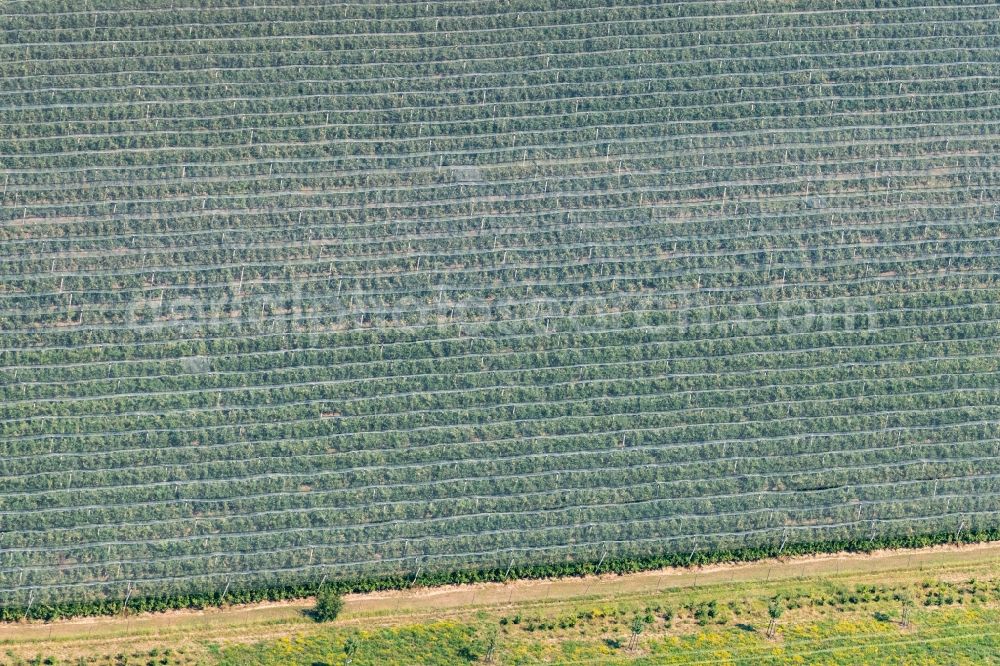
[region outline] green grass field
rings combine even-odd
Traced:
[[[869,616],[862,611],[846,613],[847,618],[832,618],[823,613],[816,620],[798,622],[782,628],[776,639],[762,638],[760,628],[752,625],[701,628],[679,636],[639,638],[634,649],[625,649],[632,631],[621,619],[578,620],[579,615],[598,611],[641,615],[645,609],[616,606],[585,610],[558,618],[558,622],[575,625],[569,630],[544,630],[539,638],[516,628],[499,632],[493,664],[569,664],[653,666],[667,664],[817,664],[850,666],[856,664],[996,664],[1000,641],[1000,632],[994,630],[1000,614],[996,609],[968,608],[913,613],[914,621],[923,625],[903,631],[892,621],[876,620],[869,604],[862,604]],[[348,640],[355,639],[359,647],[350,664],[379,665],[489,663],[485,661],[492,624],[443,622],[432,624],[349,634],[332,632],[318,633],[247,648],[227,649],[218,663],[227,665],[344,664],[347,659],[344,648]],[[646,629],[659,633],[656,618]],[[724,617],[719,624],[731,624]]]

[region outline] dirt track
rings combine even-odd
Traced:
[[[523,608],[653,594],[670,589],[765,583],[800,578],[830,578],[847,577],[859,581],[912,577],[913,573],[932,568],[936,577],[945,578],[1000,571],[1000,542],[956,547],[940,547],[908,551],[881,551],[870,554],[839,554],[788,558],[750,563],[691,568],[675,568],[630,574],[439,587],[346,596],[346,609],[339,623],[391,624],[444,617],[458,617],[486,609],[501,609],[511,604]],[[0,625],[0,647],[29,655],[40,651],[67,656],[83,655],[91,650],[140,649],[145,645],[182,642],[194,646],[201,640],[223,643],[256,641],[288,635],[312,625],[302,611],[312,606],[309,599],[196,611],[178,611],[121,618],[81,618],[50,623],[21,623]]]

